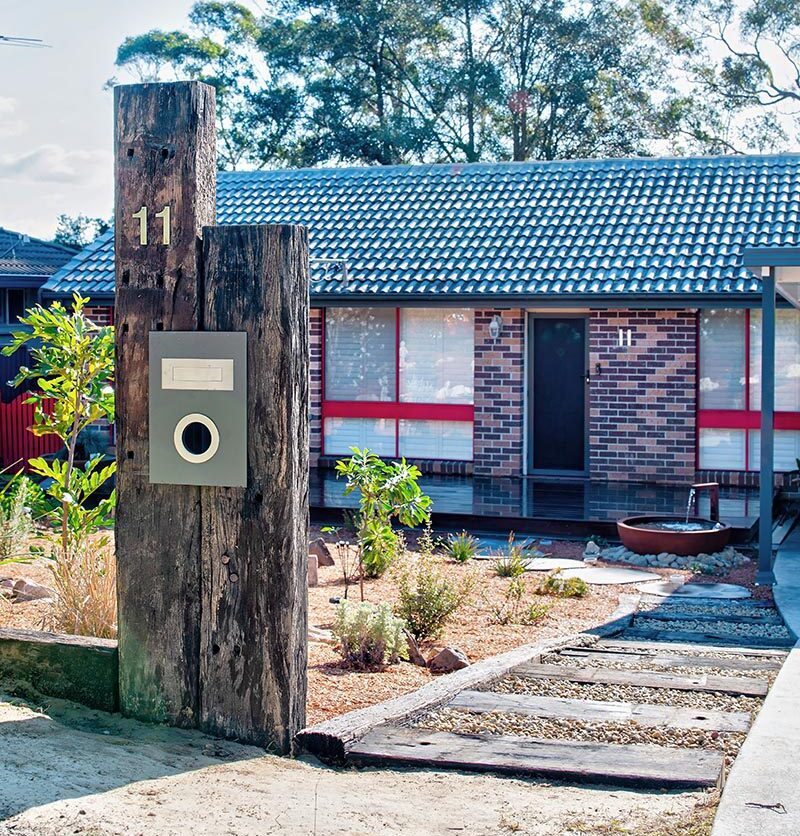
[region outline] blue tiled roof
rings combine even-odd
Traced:
[[[313,296],[322,300],[340,296],[349,299],[451,297],[534,298],[551,295],[590,297],[613,295],[746,295],[759,291],[758,283],[740,264],[744,246],[800,246],[800,155],[789,155],[379,167],[220,173],[218,180],[218,223],[300,222],[309,228]],[[113,239],[108,233],[73,259],[48,282],[46,289],[59,295],[77,289],[88,295],[113,294]]]

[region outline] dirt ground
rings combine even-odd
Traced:
[[[702,793],[650,793],[611,788],[575,787],[510,778],[426,770],[330,769],[311,759],[291,760],[264,755],[261,750],[212,739],[198,733],[150,726],[53,700],[46,714],[0,697],[0,836],[112,836],[181,836],[185,834],[252,836],[270,833],[365,836],[378,833],[415,835],[464,833],[475,836],[517,833],[535,836],[605,836],[627,834],[654,836],[707,836],[714,799]]]

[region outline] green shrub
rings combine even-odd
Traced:
[[[498,606],[493,609],[490,621],[495,624],[503,625],[514,624],[532,624],[544,618],[549,610],[549,605],[536,602],[532,603],[525,609],[523,602],[526,590],[524,582],[520,576],[511,579],[503,600]]]
[[[367,577],[379,577],[402,551],[401,542],[392,527],[392,521],[397,520],[401,525],[412,527],[429,520],[431,501],[418,486],[419,469],[405,461],[388,463],[366,449],[352,448],[353,455],[347,460],[337,461],[336,473],[347,478],[346,495],[358,490],[360,497],[356,531],[361,567]]]
[[[449,535],[444,547],[446,555],[458,563],[465,563],[474,558],[477,552],[479,540],[465,531],[463,531],[459,534],[455,535]]]
[[[405,623],[399,618],[395,617],[388,603],[382,603],[376,606],[365,602],[355,605],[343,600],[336,608],[335,621],[332,632],[340,644],[340,651],[343,659],[348,663],[358,667],[374,667],[386,664],[391,664],[406,656],[406,641],[404,633]]]
[[[564,598],[584,597],[588,592],[588,586],[585,581],[579,578],[564,578],[561,574],[559,569],[554,572],[550,573],[539,583],[538,592],[541,594]]]
[[[394,610],[405,622],[409,631],[417,641],[433,640],[439,637],[447,623],[458,608],[466,602],[474,582],[471,577],[464,578],[458,583],[451,582],[441,571],[433,555],[423,553],[413,566],[408,564],[398,572],[398,601]]]

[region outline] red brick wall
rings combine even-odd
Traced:
[[[474,424],[474,471],[475,475],[517,476],[522,474],[524,422],[524,347],[525,316],[522,310],[485,309],[475,311]],[[503,322],[500,336],[495,342],[489,335],[489,324],[495,314],[501,314]]]
[[[310,410],[309,436],[310,452],[309,458],[310,466],[316,467],[322,448],[322,421],[321,417],[322,397],[322,361],[323,339],[323,322],[322,309],[312,308],[310,314]]]
[[[102,326],[113,324],[113,318],[114,308],[109,306],[92,305],[94,306],[87,306],[84,310],[84,315],[97,325]]]
[[[695,474],[696,425],[696,312],[683,310],[663,311],[608,310],[592,312],[590,319],[590,369],[592,375],[590,401],[590,462],[592,479],[637,480],[680,483],[691,481]],[[632,347],[618,346],[618,328],[632,331]],[[597,362],[602,366],[600,376],[595,372]]]

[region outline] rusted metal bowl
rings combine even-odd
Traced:
[[[729,525],[719,524],[719,528],[711,528],[717,524],[704,518],[690,517],[687,522],[707,524],[709,529],[697,531],[680,531],[643,527],[648,525],[671,522],[685,522],[673,516],[630,516],[617,522],[617,529],[623,545],[632,552],[642,555],[654,555],[666,553],[682,556],[693,556],[701,554],[711,554],[724,550],[730,539],[732,530]]]

